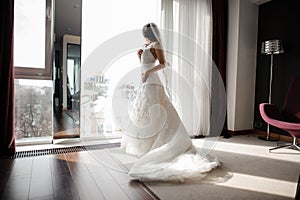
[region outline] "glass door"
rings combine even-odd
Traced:
[[[123,134],[123,130],[120,124],[129,120],[126,116],[127,108],[126,102],[131,98],[130,94],[132,94],[137,84],[140,80],[139,60],[136,53],[138,49],[142,47],[146,40],[142,35],[142,27],[149,22],[154,22],[158,24],[158,18],[160,1],[156,0],[152,1],[146,0],[131,0],[129,5],[128,1],[120,0],[104,1],[90,0],[82,2],[82,65],[81,82],[82,86],[81,97],[81,105],[80,122],[81,138],[91,139],[92,138],[118,138]],[[114,110],[118,113],[117,120]],[[136,9],[131,10],[133,4]],[[120,90],[120,94],[115,92]],[[121,107],[118,111],[119,106]]]
[[[80,126],[79,122],[80,114],[80,96],[81,90],[80,86],[81,70],[81,54],[80,37],[72,35],[63,35],[63,47],[62,66],[57,65],[54,70],[56,75],[54,79],[55,89],[54,96],[55,110],[54,108],[53,139],[80,138]]]

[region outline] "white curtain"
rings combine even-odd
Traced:
[[[209,135],[210,130],[211,96],[210,92],[211,84],[212,62],[211,58],[212,48],[212,11],[211,0],[161,0],[161,24],[162,29],[167,29],[173,31],[168,31],[163,34],[164,45],[167,50],[166,57],[171,64],[168,75],[169,82],[168,85],[172,93],[171,98],[184,124],[190,135]]]

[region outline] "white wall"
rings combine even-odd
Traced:
[[[227,81],[226,85],[227,97],[227,110],[228,114],[227,119],[228,130],[233,131],[248,130],[253,129],[254,107],[255,95],[256,62],[257,40],[258,12],[258,6],[246,0],[229,0],[229,16],[227,58]]]

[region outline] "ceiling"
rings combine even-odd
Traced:
[[[56,43],[60,43],[64,34],[67,34],[79,36],[81,35],[81,18],[82,0],[55,0],[54,21],[55,19],[54,25],[55,41]]]

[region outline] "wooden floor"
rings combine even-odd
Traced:
[[[297,151],[293,152],[288,150],[270,154],[268,150],[276,144],[261,140],[258,140],[256,135],[250,135],[248,136],[234,136],[230,140],[219,138],[214,150],[214,154],[222,161],[222,167],[215,170],[210,174],[213,178],[213,181],[207,184],[203,183],[194,183],[180,184],[174,183],[146,184],[136,181],[131,181],[126,173],[117,171],[108,166],[103,164],[105,158],[102,150],[98,145],[105,146],[105,151],[116,147],[117,143],[98,143],[97,141],[97,148],[90,148],[90,151],[81,151],[68,153],[50,154],[42,156],[35,156],[12,159],[8,159],[0,158],[0,199],[8,200],[13,199],[30,199],[35,200],[40,199],[89,199],[106,199],[111,200],[118,199],[160,199],[200,199],[273,199],[292,199],[290,195],[295,195],[293,186],[298,182],[296,193],[298,200],[300,195],[299,156]],[[222,181],[222,177],[226,178],[229,174],[234,175],[228,177],[230,181]],[[91,141],[90,147],[94,146],[94,141]],[[128,163],[121,155],[121,160]],[[195,144],[202,140],[194,140]],[[83,147],[89,147],[86,142]],[[221,182],[216,181],[219,176]]]
[[[75,138],[79,137],[79,131],[77,123],[76,125],[76,120],[74,120],[76,117],[76,113],[74,113],[74,117],[72,111],[64,110],[63,111],[55,113],[54,112],[53,119],[53,130],[54,134],[53,135],[54,139],[69,138]]]
[[[137,181],[130,181],[129,177],[125,173],[119,172],[109,168],[94,160],[92,156],[86,151],[77,152],[54,155],[40,156],[12,159],[4,159],[0,160],[0,199],[8,200],[13,199],[70,199],[74,200],[79,199],[87,200],[96,199],[107,199],[111,200],[116,199],[135,199],[139,200],[158,199],[154,194],[148,191],[145,185]]]
[[[119,172],[104,165],[96,161],[88,150],[87,151],[75,152],[18,158],[12,159],[0,158],[0,199],[6,200],[15,199],[19,200],[30,199],[34,200],[59,199],[74,200],[78,199],[87,200],[98,199],[96,200],[106,199],[110,200],[117,199],[132,199],[141,200],[159,199],[156,195],[149,190],[143,183],[134,180],[130,180],[129,176],[123,172]],[[77,137],[76,127],[73,120],[67,112],[55,113],[54,122],[54,138]]]

